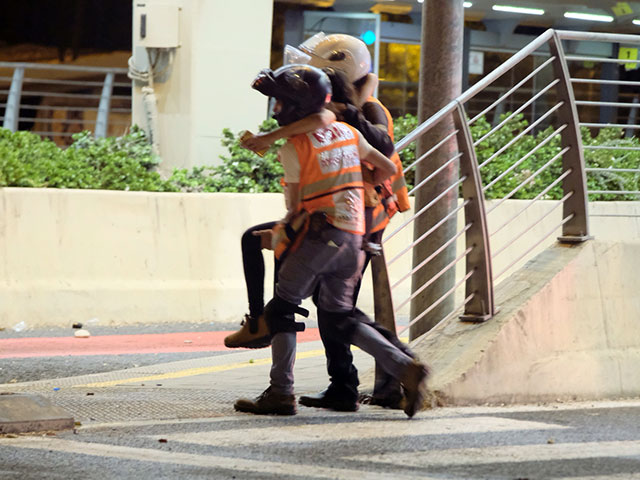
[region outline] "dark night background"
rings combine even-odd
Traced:
[[[131,18],[132,4],[130,0],[4,0],[0,9],[0,60],[7,57],[14,46],[27,44],[54,48],[58,58],[63,61],[65,57],[75,59],[81,54],[120,50],[131,50]]]

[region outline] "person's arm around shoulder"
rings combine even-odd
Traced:
[[[285,138],[314,131],[320,128],[325,128],[336,120],[335,114],[328,109],[324,109],[319,112],[308,116],[285,126],[280,127],[270,132],[257,134],[247,139],[241,143],[241,146],[252,151],[261,151],[267,149],[276,141]]]
[[[373,173],[373,184],[379,184],[397,172],[397,169],[395,165],[392,161],[370,145],[358,131],[358,149],[361,162],[365,161],[373,165],[375,169]]]

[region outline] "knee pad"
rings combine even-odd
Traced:
[[[308,310],[286,301],[276,295],[265,307],[264,311],[265,319],[271,335],[284,332],[293,332],[304,331],[306,325],[301,322],[295,322],[295,314],[297,313],[305,317],[309,314]]]

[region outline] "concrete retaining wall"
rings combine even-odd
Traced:
[[[280,218],[285,213],[281,194],[191,194],[5,188],[0,190],[0,327],[9,328],[23,320],[28,326],[65,325],[98,317],[101,324],[117,324],[159,322],[238,322],[247,307],[239,241],[243,230],[255,224]],[[640,238],[639,218],[594,218],[592,224],[595,236],[612,240]],[[540,202],[533,205],[514,225],[501,231],[499,240],[513,238],[524,225],[554,206],[555,202]],[[522,201],[509,201],[489,216],[489,226],[498,225],[522,208]],[[408,226],[385,245],[387,260],[411,242],[412,229]],[[593,205],[593,211],[608,209],[639,215],[639,203]],[[390,266],[392,283],[410,271],[410,254]],[[373,311],[370,278],[367,274],[358,304],[367,312]],[[551,215],[522,238],[526,242],[558,223],[559,219]],[[496,260],[495,272],[526,248],[518,246],[503,253]],[[396,305],[408,296],[411,281],[405,281],[393,292]],[[386,231],[390,234],[412,214],[408,211],[395,217]],[[555,241],[553,234],[529,254],[534,255]],[[267,257],[267,277],[272,279],[272,261]],[[271,296],[269,280],[265,295]],[[529,256],[512,267],[517,269]]]
[[[525,403],[541,401],[618,398],[640,396],[640,325],[638,318],[640,295],[637,286],[640,269],[640,243],[603,242],[594,240],[573,247],[559,246],[549,248],[508,279],[497,289],[496,298],[501,310],[495,318],[483,324],[462,323],[455,319],[439,326],[417,342],[416,349],[420,356],[431,363],[435,372],[430,386],[446,404]]]

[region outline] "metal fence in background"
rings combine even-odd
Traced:
[[[593,145],[591,140],[603,127],[640,130],[640,122],[619,122],[620,111],[610,114],[618,123],[581,121],[578,112],[591,108],[628,109],[629,115],[636,111],[637,104],[614,100],[597,102],[574,98],[574,86],[579,83],[609,89],[615,86],[640,87],[640,82],[616,79],[571,78],[570,62],[599,62],[640,65],[640,60],[566,55],[564,48],[572,42],[610,42],[617,45],[610,50],[617,56],[619,45],[640,45],[640,36],[548,30],[476,84],[419,126],[396,145],[398,151],[414,146],[422,137],[431,141],[414,163],[405,169],[406,175],[416,170],[420,162],[429,162],[433,154],[453,139],[457,140],[458,152],[426,178],[416,178],[413,192],[439,181],[445,170],[457,166],[458,178],[435,194],[427,205],[416,205],[414,215],[384,237],[383,242],[387,242],[403,230],[417,226],[416,220],[423,215],[430,215],[433,208],[449,192],[459,192],[459,204],[440,218],[431,219],[433,226],[426,231],[414,230],[413,241],[386,263],[392,271],[395,264],[412,265],[408,271],[392,276],[401,278],[392,288],[396,313],[412,304],[409,327],[434,312],[440,303],[454,297],[453,307],[432,325],[459,315],[463,320],[484,321],[496,314],[494,287],[534,255],[554,242],[556,236],[560,242],[582,242],[589,238],[588,195],[638,195],[638,189],[587,190],[587,175],[639,175],[638,157],[630,158],[626,168],[588,164],[584,160],[600,161],[588,152],[606,151],[612,155],[640,149],[628,144],[629,138],[611,139],[612,145]],[[482,111],[477,112],[477,99],[499,79],[522,70],[524,65],[535,65]],[[407,296],[406,283],[445,250],[456,248],[455,259],[421,285],[414,284]],[[457,219],[457,230],[424,259],[415,257],[416,246],[433,240],[433,234],[452,219]],[[439,288],[440,297],[425,305],[424,291],[451,269],[457,270],[455,283]],[[449,130],[434,128],[448,123],[454,125]],[[429,132],[444,132],[441,138],[435,138]],[[508,200],[526,198],[519,203]],[[606,99],[606,90],[599,96]],[[414,254],[410,262],[405,258]],[[537,62],[530,61],[535,54]]]
[[[127,68],[115,68],[28,63],[0,62],[0,119],[2,126],[12,131],[21,130],[29,130],[44,137],[49,137],[59,144],[68,144],[72,134],[85,130],[93,131],[97,137],[121,135],[131,123],[131,82],[127,77]]]

